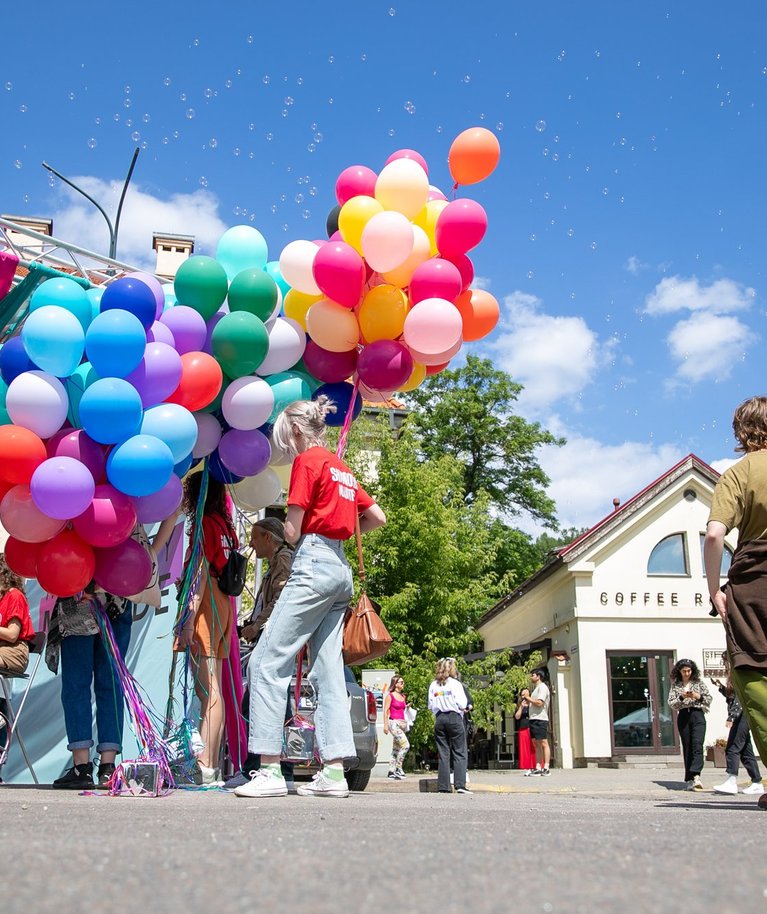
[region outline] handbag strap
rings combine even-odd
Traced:
[[[355,512],[355,535],[359,567],[359,577],[364,589],[364,584],[366,577],[363,556],[361,532],[359,514]]]
[[[294,690],[294,698],[295,714],[298,715],[300,707],[300,699],[303,675],[303,663],[306,653],[306,645],[303,646],[299,652],[296,659],[297,665],[296,682]]]

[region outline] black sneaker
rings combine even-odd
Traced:
[[[98,768],[96,788],[105,790],[110,788],[110,782],[115,772],[116,768],[115,763],[101,763]]]
[[[543,776],[548,776],[552,773],[551,772],[549,768],[544,768],[540,770],[540,775]]]
[[[472,795],[472,791],[469,788],[465,787],[458,787],[460,788],[456,788],[455,792],[458,794],[468,795]]]
[[[52,785],[54,789],[85,790],[94,788],[94,783],[92,775],[93,764],[90,762],[80,765],[74,765],[69,769],[59,778],[55,780]]]

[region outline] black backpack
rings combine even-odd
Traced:
[[[227,528],[227,536],[229,543],[229,555],[227,561],[219,575],[218,580],[219,589],[226,595],[237,597],[243,592],[247,575],[247,557],[235,549],[233,538],[229,537]]]

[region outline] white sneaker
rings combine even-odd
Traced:
[[[695,775],[691,783],[690,790],[698,791],[702,791],[704,789],[699,775]]]
[[[765,793],[765,789],[761,781],[756,781],[751,783],[748,787],[744,788],[742,792],[745,794],[756,795],[761,795]]]
[[[723,783],[713,787],[714,792],[722,794],[738,794],[738,789],[737,780],[735,776],[729,776]]]
[[[349,796],[349,790],[347,782],[345,778],[338,780],[331,779],[321,770],[312,779],[310,783],[297,787],[297,794],[301,796],[318,796],[327,797],[344,798]]]
[[[209,768],[203,765],[198,760],[197,764],[201,773],[201,781],[200,786],[223,786],[223,781],[220,776],[220,770],[216,768]]]
[[[235,788],[234,793],[237,797],[253,798],[287,796],[288,789],[285,779],[281,774],[277,775],[266,769],[261,769],[252,773],[251,779],[248,783]]]

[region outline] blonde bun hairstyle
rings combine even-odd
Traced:
[[[337,411],[336,405],[324,394],[313,400],[295,401],[279,414],[273,426],[272,439],[276,449],[292,460],[300,453],[314,446],[326,447],[326,416]]]

